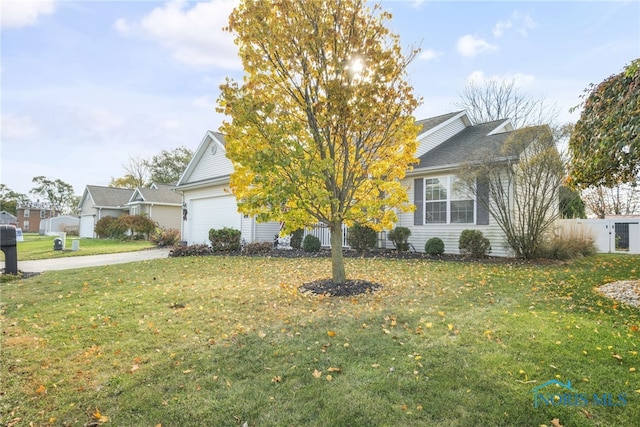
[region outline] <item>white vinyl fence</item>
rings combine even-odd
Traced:
[[[567,229],[574,228],[589,234],[594,238],[598,253],[621,253],[640,254],[640,219],[567,219],[558,221],[559,229]]]

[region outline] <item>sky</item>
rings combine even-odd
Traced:
[[[26,194],[34,187],[32,177],[41,176],[71,184],[79,196],[87,185],[108,185],[112,178],[125,176],[124,166],[134,157],[149,158],[163,151],[183,146],[195,151],[208,130],[218,130],[224,118],[215,111],[220,85],[227,76],[241,81],[243,72],[231,34],[222,31],[237,0],[185,1],[140,1],[0,0],[0,90],[1,182],[14,191]],[[382,1],[382,6],[394,16],[387,25],[399,36],[403,47],[421,47],[421,53],[410,65],[408,77],[422,103],[414,113],[417,120],[459,110],[455,105],[468,81],[514,81],[520,91],[556,107],[560,123],[577,121],[580,111],[568,112],[580,102],[584,89],[620,72],[633,59],[640,57],[640,1],[533,1]]]

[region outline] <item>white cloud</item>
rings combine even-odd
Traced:
[[[506,20],[508,21],[500,21],[496,23],[492,31],[494,36],[494,37],[498,38],[502,36],[506,30],[512,27],[512,24],[510,20]]]
[[[530,86],[535,80],[535,76],[522,73],[498,75],[485,76],[483,71],[479,70],[475,70],[466,79],[467,83],[483,84],[490,81],[501,82],[513,82],[516,87]]]
[[[527,13],[522,13],[518,11],[512,12],[511,18],[504,21],[499,21],[493,26],[492,32],[495,38],[502,37],[507,31],[512,29],[523,37],[527,37],[529,30],[536,28],[538,25],[536,21]]]
[[[422,52],[419,56],[419,58],[428,61],[437,59],[443,55],[443,53],[441,52],[436,51],[432,49],[426,49],[426,50]]]
[[[473,57],[486,52],[490,52],[498,50],[498,46],[489,43],[485,40],[471,35],[466,35],[459,38],[457,44],[457,49],[460,54],[466,57]]]
[[[132,24],[121,18],[114,23],[114,28],[124,35],[137,34],[152,39],[171,51],[174,58],[178,61],[196,67],[204,67],[215,66],[231,69],[237,69],[241,67],[232,35],[222,30],[228,23],[228,17],[236,4],[236,0],[212,0],[208,2],[189,3],[185,0],[174,0],[154,9],[137,23]]]
[[[54,0],[2,0],[0,3],[0,26],[3,28],[17,28],[34,25],[38,22],[38,18],[43,15],[48,15],[53,13],[55,8]]]
[[[2,139],[4,141],[8,140],[28,138],[37,134],[38,128],[31,117],[25,115],[8,114],[0,116],[0,127]]]

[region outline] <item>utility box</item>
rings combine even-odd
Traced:
[[[80,248],[80,240],[78,239],[72,239],[72,251],[78,251]]]
[[[63,243],[62,239],[58,238],[56,238],[54,239],[54,243],[53,250],[59,251],[58,250],[63,250]]]
[[[16,228],[14,225],[2,224],[0,227],[0,248],[5,255],[5,274],[18,274],[17,261],[17,247]]]

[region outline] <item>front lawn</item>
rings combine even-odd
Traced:
[[[142,250],[154,247],[154,245],[147,241],[123,241],[115,239],[91,239],[66,236],[65,251],[54,250],[54,240],[58,236],[47,236],[30,233],[25,233],[23,242],[17,242],[17,251],[18,261],[34,260],[64,257],[115,253]],[[79,251],[72,251],[72,241],[79,238]],[[4,253],[0,251],[0,260],[4,260]]]
[[[106,267],[46,273],[34,278],[1,284],[2,354],[0,401],[0,424],[20,426],[72,425],[157,426],[553,426],[640,426],[640,310],[600,297],[593,288],[612,281],[640,278],[640,256],[602,255],[567,264],[517,265],[382,259],[346,259],[347,275],[383,284],[381,291],[356,297],[324,297],[297,291],[300,284],[329,276],[329,258],[299,259],[231,257],[172,258]],[[552,380],[570,386],[548,385],[534,393],[534,389]]]

